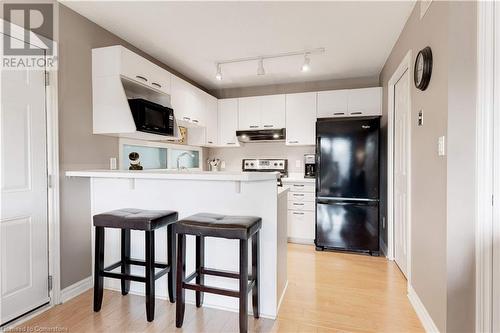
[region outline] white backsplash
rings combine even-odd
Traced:
[[[288,169],[289,173],[304,174],[304,155],[307,154],[315,153],[315,146],[286,146],[284,142],[265,142],[263,143],[247,143],[237,148],[212,148],[208,149],[208,158],[218,158],[225,161],[225,171],[241,171],[242,167],[242,159],[255,158],[283,158],[288,159]]]

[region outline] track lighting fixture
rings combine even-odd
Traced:
[[[216,66],[217,66],[217,69],[216,76],[215,76],[217,80],[221,81],[222,79],[221,64],[218,63]]]
[[[265,70],[263,64],[263,60],[261,57],[258,62],[257,76],[258,75],[265,75]]]
[[[301,68],[301,71],[304,72],[308,72],[310,69],[310,59],[308,53],[305,53],[304,56],[304,62]]]
[[[222,75],[221,66],[227,64],[254,61],[258,60],[257,75],[261,76],[266,74],[263,64],[264,59],[271,59],[301,55],[304,56],[304,61],[301,67],[301,71],[304,72],[310,71],[311,66],[310,65],[310,56],[313,54],[320,54],[325,52],[325,48],[321,47],[321,48],[312,49],[308,49],[300,51],[281,53],[277,54],[263,55],[255,57],[252,57],[233,59],[216,62],[216,74],[215,76],[218,81],[222,80]]]

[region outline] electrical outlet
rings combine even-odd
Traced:
[[[418,114],[418,126],[423,126],[423,110],[420,110]]]
[[[117,159],[115,157],[111,157],[109,161],[110,163],[110,170],[116,170],[117,168]]]
[[[220,164],[221,170],[225,170],[226,166],[226,165],[225,161],[221,161],[221,166]]]
[[[445,142],[445,136],[440,136],[438,139],[438,156],[444,156],[446,155]]]

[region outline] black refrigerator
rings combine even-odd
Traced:
[[[343,118],[321,119],[316,122],[316,163],[317,167],[316,180],[316,235],[315,242],[317,250],[327,249],[364,252],[374,255],[378,255],[379,249],[379,133],[380,121],[379,117],[366,117],[361,118]]]

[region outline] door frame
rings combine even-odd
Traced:
[[[387,216],[388,244],[387,259],[395,261],[394,212],[394,163],[395,159],[394,142],[395,127],[394,120],[395,113],[394,110],[395,106],[394,99],[395,96],[394,91],[395,86],[405,71],[408,71],[410,84],[408,88],[408,101],[410,110],[409,121],[407,130],[408,142],[410,149],[407,155],[408,174],[407,193],[407,208],[408,212],[407,231],[407,272],[406,272],[408,284],[410,284],[411,278],[411,153],[411,85],[413,75],[412,70],[412,50],[410,49],[405,56],[391,77],[388,83],[388,116],[387,149],[388,160],[387,163],[387,182],[388,186],[387,191]]]
[[[58,128],[58,78],[57,71],[46,71],[48,80],[45,86],[46,133],[47,163],[47,180],[48,184],[47,195],[48,245],[48,271],[50,276],[52,276],[52,289],[49,293],[50,301],[49,305],[33,312],[30,312],[7,326],[7,328],[14,324],[18,324],[51,307],[60,303],[61,292],[60,285],[60,222],[59,199],[59,151]],[[24,28],[17,26],[12,31],[11,37],[24,41]],[[3,20],[0,20],[2,28],[0,35],[7,35],[3,30]],[[53,41],[54,50],[58,50],[58,43]],[[0,301],[0,314],[2,309]],[[35,43],[34,46],[41,47]],[[37,40],[35,37],[31,40]]]
[[[498,195],[494,198],[493,193],[500,190],[499,179],[495,181],[494,166],[500,162],[500,147],[494,145],[494,141],[500,139],[500,117],[494,117],[500,110],[499,104],[500,96],[498,89],[500,82],[500,71],[497,65],[500,64],[500,38],[494,31],[500,31],[500,7],[493,2],[478,2],[477,19],[477,68],[478,72],[476,118],[476,200],[475,229],[476,233],[475,246],[476,276],[476,332],[489,332],[493,331],[494,307],[498,307],[499,303],[494,296],[499,294],[498,287],[494,286],[493,279],[495,272],[494,255],[499,249],[494,247],[494,240],[500,239],[500,232],[498,225],[500,218]]]

